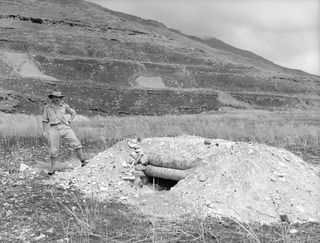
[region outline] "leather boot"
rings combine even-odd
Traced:
[[[48,172],[48,175],[53,175],[55,173],[54,169],[56,162],[56,158],[52,157],[50,157],[51,168],[50,169]]]
[[[83,167],[89,163],[87,162],[83,152],[81,148],[74,150],[76,151],[76,155],[78,159],[79,159],[81,163],[81,167]]]

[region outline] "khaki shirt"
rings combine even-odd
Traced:
[[[65,116],[67,114],[72,114],[70,115],[76,114],[76,111],[73,109],[68,105],[63,102],[62,101],[59,105],[55,105],[52,103],[45,106],[43,118],[43,122],[47,122],[49,125],[53,125],[61,123],[68,125],[68,123]]]

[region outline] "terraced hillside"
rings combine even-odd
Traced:
[[[207,40],[185,35],[176,30],[170,29],[158,22],[108,10],[97,5],[80,0],[0,0],[0,110],[11,112],[39,113],[43,104],[47,102],[46,95],[51,89],[61,89],[67,96],[69,102],[84,114],[141,114],[196,113],[218,109],[223,106],[251,107],[268,109],[302,107],[318,104],[319,86],[320,77],[279,66],[253,53],[235,48],[214,38]]]

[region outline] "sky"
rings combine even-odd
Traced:
[[[312,74],[320,75],[320,0],[88,0],[112,10],[130,14],[147,19],[152,19],[162,23],[168,27],[176,29],[186,34],[197,36],[201,38],[212,37],[216,38],[238,48],[251,51],[275,63],[285,67],[299,69]]]

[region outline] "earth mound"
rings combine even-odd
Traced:
[[[59,173],[52,178],[51,182],[67,187],[73,185],[83,191],[86,195],[95,197],[100,200],[118,200],[138,206],[143,212],[164,216],[181,215],[187,213],[192,213],[204,215],[231,217],[243,222],[250,222],[271,223],[283,221],[297,222],[312,221],[320,221],[320,178],[315,169],[300,158],[286,150],[265,145],[204,138],[192,136],[149,138],[132,142],[122,141],[93,158],[88,166],[69,172]],[[153,177],[148,172],[154,170],[160,175],[165,175],[161,178]],[[171,178],[178,178],[174,182]],[[167,171],[170,176],[166,177]]]

